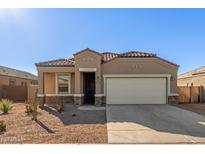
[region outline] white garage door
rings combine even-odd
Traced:
[[[166,104],[166,78],[107,78],[106,93],[106,100],[107,104]]]

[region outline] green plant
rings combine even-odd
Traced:
[[[38,103],[34,103],[33,106],[33,108],[32,117],[33,115],[32,120],[37,120],[38,110]]]
[[[39,101],[37,95],[38,91],[36,91],[35,94],[35,103],[34,101],[33,106],[32,110],[33,108],[32,117],[33,115],[32,120],[34,120],[36,121],[37,119],[38,111]]]
[[[2,119],[0,122],[0,132],[7,130],[6,129],[6,125],[4,121]]]
[[[8,110],[9,112],[13,107],[13,101],[6,99],[5,100],[1,100],[0,103],[0,109],[4,114],[8,114]]]

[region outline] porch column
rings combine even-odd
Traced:
[[[95,99],[95,105],[98,106],[102,106],[103,105],[103,101],[102,86],[101,87],[102,83],[101,70],[101,68],[98,68],[96,72],[94,73],[96,73],[95,76],[95,84],[96,88]]]
[[[82,105],[83,103],[84,98],[83,91],[83,75],[77,68],[75,71],[75,89],[74,100],[74,104],[77,105]]]
[[[45,102],[45,98],[44,94],[45,96],[44,89],[44,75],[43,71],[39,71],[38,69],[38,97],[40,101],[40,104],[38,105],[42,106],[43,106],[43,105]]]

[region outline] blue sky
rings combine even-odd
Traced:
[[[60,58],[72,57],[73,53],[88,47],[97,51],[112,51],[121,52],[133,50],[153,52],[159,56],[180,65],[179,74],[205,65],[205,9],[0,9],[0,65],[11,67],[27,71],[36,74],[36,69],[34,64],[38,62]]]

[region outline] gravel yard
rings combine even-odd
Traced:
[[[78,110],[73,107],[67,111],[61,114],[49,108],[45,107],[43,109],[39,109],[38,122],[32,121],[30,116],[25,113],[25,104],[21,103],[16,103],[10,113],[6,115],[0,114],[0,120],[5,120],[7,127],[6,133],[0,134],[0,143],[13,144],[13,143],[17,144],[28,143],[43,143],[47,144],[51,143],[55,144],[62,143],[84,143],[103,144],[107,143],[107,130],[106,125],[105,110],[91,111]],[[72,117],[72,113],[76,113],[76,116]]]

